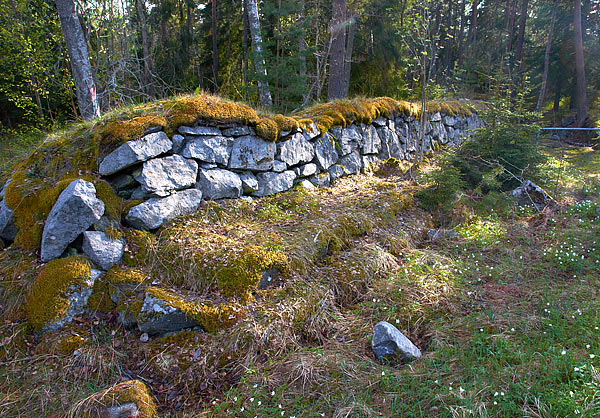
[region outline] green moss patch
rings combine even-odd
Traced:
[[[90,277],[90,263],[85,257],[79,256],[75,256],[53,260],[46,264],[36,279],[33,285],[26,304],[27,319],[36,330],[40,330],[51,323],[64,317],[70,307],[70,303],[66,297],[67,292],[71,286],[82,286]]]

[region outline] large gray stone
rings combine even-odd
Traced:
[[[142,307],[137,317],[137,322],[139,330],[152,335],[178,331],[182,329],[191,328],[198,326],[197,322],[189,317],[179,309],[171,305],[168,300],[164,300],[156,295],[146,292]],[[177,296],[169,295],[169,299]]]
[[[317,173],[318,171],[317,165],[313,163],[309,163],[298,167],[296,167],[293,169],[297,176],[300,177],[308,177],[313,175]]]
[[[448,142],[447,137],[447,133],[445,125],[441,123],[434,123],[433,126],[433,130],[431,135],[433,139],[433,140],[437,141],[443,145],[444,145]]]
[[[317,164],[321,170],[327,170],[334,164],[338,161],[339,157],[335,147],[335,140],[332,135],[327,134],[322,137],[318,138],[315,143],[315,159]]]
[[[452,115],[448,115],[443,117],[443,123],[447,126],[453,127],[456,125],[457,121],[457,117]]]
[[[148,230],[156,229],[164,223],[177,217],[195,212],[201,203],[202,195],[202,191],[195,189],[186,189],[188,190],[177,191],[169,196],[162,198],[152,198],[132,208],[126,216],[127,222],[134,227],[139,229]]]
[[[279,173],[285,171],[287,168],[287,164],[284,162],[278,160],[274,160],[273,165],[272,171]]]
[[[314,147],[301,133],[293,134],[290,139],[277,144],[277,155],[278,159],[286,163],[288,167],[312,161],[314,154]]]
[[[408,362],[421,357],[421,351],[393,325],[384,321],[377,323],[374,329],[374,334],[372,340],[372,350],[379,361],[391,361]]]
[[[82,248],[84,253],[89,257],[91,261],[103,270],[107,270],[112,266],[121,262],[124,251],[124,244],[123,240],[117,239],[113,239],[103,232],[99,231],[85,231],[83,234],[83,241]]]
[[[363,132],[363,143],[362,150],[364,154],[378,154],[381,147],[381,140],[375,127],[370,125],[364,127]]]
[[[205,199],[210,200],[214,200],[226,198],[237,198],[241,196],[243,184],[239,176],[231,171],[220,169],[205,170],[201,169],[198,174],[198,181],[195,187],[201,190]]]
[[[138,184],[133,176],[128,174],[121,174],[116,176],[110,180],[111,185],[117,190],[119,191],[136,187]]]
[[[126,142],[105,157],[99,166],[99,173],[102,175],[108,175],[113,174],[123,169],[170,151],[172,147],[172,142],[163,131],[146,135],[138,140]]]
[[[245,172],[240,174],[239,175],[239,176],[242,182],[242,188],[244,193],[249,194],[258,190],[258,182],[255,176],[250,172]]]
[[[41,250],[41,259],[45,262],[60,257],[70,243],[80,234],[100,219],[104,213],[105,207],[104,203],[96,197],[96,191],[93,184],[78,178],[69,184],[58,197],[46,220],[42,235]]]
[[[243,136],[236,139],[233,146],[229,163],[229,168],[234,169],[257,171],[267,171],[272,169],[276,148],[276,143],[266,141],[256,136]]]
[[[201,137],[186,137],[182,153],[184,157],[197,159],[204,162],[221,164],[225,166],[228,164],[234,140],[233,138],[222,136],[205,136]]]
[[[144,192],[153,194],[157,196],[166,196],[174,190],[183,189],[195,185],[198,168],[198,164],[193,160],[184,158],[179,155],[172,155],[172,156],[150,160],[145,162],[141,173],[136,179],[142,186]]]
[[[321,133],[317,125],[313,122],[309,124],[303,129],[303,134],[306,139],[310,141],[317,137],[321,135]]]
[[[355,151],[343,157],[339,160],[338,165],[342,166],[348,174],[356,174],[360,173],[361,169],[363,168],[361,155],[359,151],[355,149]]]
[[[191,127],[185,126],[181,126],[177,129],[179,133],[184,135],[205,136],[218,136],[222,135],[221,130],[216,127],[201,126]]]
[[[348,154],[359,148],[362,143],[362,136],[358,127],[354,125],[352,125],[346,128],[341,128],[337,127],[332,129],[331,131],[336,140],[337,150],[339,155],[343,156]]]
[[[293,187],[294,181],[296,179],[296,175],[293,171],[289,170],[282,173],[267,172],[257,174],[258,186],[258,190],[252,193],[252,195],[259,197],[270,195],[289,190]]]
[[[18,231],[14,221],[13,215],[13,211],[7,207],[3,199],[0,203],[0,238],[9,241],[13,241]]]

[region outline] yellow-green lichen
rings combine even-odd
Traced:
[[[239,298],[242,302],[251,299],[251,292],[256,289],[264,271],[270,269],[276,269],[285,275],[289,269],[288,261],[286,256],[282,251],[271,250],[261,246],[251,245],[247,245],[242,248],[224,248],[219,252],[212,255],[212,258],[223,260],[223,262],[213,264],[208,266],[208,275],[216,279],[219,289],[224,296]]]
[[[108,313],[114,311],[116,307],[116,305],[112,300],[110,296],[110,289],[105,279],[106,278],[98,278],[94,283],[93,289],[91,294],[88,300],[88,306],[91,311],[94,312]]]
[[[68,412],[67,417],[72,418],[78,417],[85,418],[90,418],[99,416],[103,416],[105,410],[108,408],[132,403],[136,405],[139,412],[135,417],[142,418],[152,418],[156,416],[156,405],[152,396],[145,385],[140,381],[134,380],[123,382],[118,384],[100,392],[94,394],[76,403]]]
[[[51,323],[64,317],[70,307],[70,302],[65,295],[71,286],[83,286],[90,277],[90,261],[80,255],[65,258],[53,260],[46,264],[34,282],[27,300],[26,309],[28,320],[35,330],[40,330]]]
[[[232,303],[218,303],[189,301],[172,292],[156,287],[151,287],[146,290],[147,294],[157,299],[164,301],[167,305],[179,310],[189,318],[192,319],[208,332],[215,332],[230,327],[242,317],[247,312],[244,308]]]

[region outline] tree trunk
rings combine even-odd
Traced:
[[[263,54],[262,41],[260,30],[258,7],[257,0],[246,0],[248,7],[248,16],[249,28],[252,40],[253,47],[255,54],[254,63],[256,72],[258,75],[258,86],[261,106],[266,107],[270,107],[273,103],[267,80],[267,73],[265,61]]]
[[[346,97],[344,96],[344,78],[345,56],[345,47],[346,41],[344,24],[346,12],[346,0],[333,0],[332,21],[331,19],[330,29],[332,45],[331,49],[329,70],[328,87],[328,101]]]
[[[79,108],[82,118],[87,120],[100,116],[100,110],[96,94],[96,87],[94,82],[92,68],[89,59],[89,55],[87,46],[81,25],[79,21],[73,0],[55,0],[59,15],[63,34],[70,59],[71,67],[77,94]]]
[[[514,30],[514,25],[516,18],[516,0],[507,0],[507,10],[506,14],[507,18],[507,43],[506,52],[508,53],[512,51],[513,34]]]
[[[451,55],[451,50],[453,42],[453,37],[451,29],[453,16],[454,4],[454,0],[448,0],[447,18],[445,31],[446,35],[446,38],[444,54],[444,67],[447,75],[450,71]]]
[[[458,44],[458,50],[457,55],[459,68],[462,64],[463,50],[464,36],[465,22],[466,18],[465,13],[465,8],[466,0],[461,0],[461,8],[460,15],[461,13],[460,22],[460,27],[458,37],[459,35]]]
[[[581,0],[574,0],[574,37],[576,61],[576,92],[577,126],[582,128],[588,116],[587,109],[586,86],[585,74],[584,57],[583,45],[582,28],[581,24],[582,20],[581,13]]]
[[[217,19],[216,0],[211,0],[212,8],[212,20],[211,24],[212,40],[212,67],[214,86],[214,91],[218,93],[219,87],[219,80],[218,76],[219,66],[218,50],[217,37]]]
[[[347,34],[344,64],[343,94],[343,97],[347,98],[349,93],[350,80],[353,49],[353,44],[355,32],[355,28],[356,24],[354,15],[348,21],[349,24]]]
[[[470,30],[468,31],[470,32],[469,41],[470,45],[471,45],[475,46],[477,39],[477,31],[478,9],[478,5],[479,1],[477,0],[473,0],[473,4],[471,14]]]
[[[539,95],[538,100],[536,107],[536,111],[539,112],[541,111],[543,105],[547,81],[549,68],[549,63],[553,34],[557,11],[558,5],[558,0],[555,0],[553,8],[551,22],[549,30],[545,53],[544,60],[544,65],[542,82]]]
[[[523,0],[521,7],[521,12],[519,32],[515,49],[515,73],[519,73],[522,59],[523,44],[524,42],[525,29],[527,18],[528,0]]]
[[[307,45],[305,36],[305,32],[306,31],[302,30],[299,35],[298,40],[298,49],[299,63],[298,74],[301,80],[303,80],[303,92],[302,96],[304,101],[308,93],[306,83],[307,70],[306,59],[306,55]],[[300,25],[305,21],[305,4],[304,0],[301,0],[301,6],[300,15],[297,24]]]
[[[244,98],[247,99],[248,75],[248,12],[247,0],[243,0],[243,17],[242,15],[243,23],[243,68],[244,90]]]
[[[140,24],[140,29],[142,37],[143,62],[144,66],[143,78],[144,90],[148,96],[153,97],[154,95],[152,84],[152,79],[151,60],[149,50],[149,46],[147,30],[145,5],[143,3],[144,0],[136,0],[137,12]]]

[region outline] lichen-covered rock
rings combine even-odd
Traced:
[[[94,282],[102,272],[91,269],[89,261],[85,257],[79,256],[74,256],[60,259],[53,260],[46,264],[35,280],[25,306],[28,320],[35,330],[43,332],[56,330],[72,321],[74,317],[85,312],[88,299],[91,295]]]
[[[145,162],[140,175],[135,179],[141,184],[143,192],[163,197],[168,195],[174,190],[183,189],[195,185],[198,169],[198,164],[193,160],[187,159],[178,155],[173,155],[168,157],[153,159]]]
[[[448,115],[443,117],[443,123],[447,126],[453,127],[456,125],[457,121],[457,117],[452,115]]]
[[[150,393],[144,383],[138,380],[132,380],[123,382],[102,391],[96,393],[74,404],[68,412],[67,416],[81,418],[134,418],[152,418],[156,417],[156,405]]]
[[[421,351],[393,325],[385,321],[381,321],[375,325],[372,341],[372,349],[378,360],[383,361],[409,362],[413,360],[421,357]]]
[[[214,200],[226,198],[237,198],[241,196],[243,184],[241,179],[237,174],[227,170],[219,169],[205,170],[201,169],[198,174],[198,181],[195,187],[202,191],[204,198],[208,200]]]
[[[288,140],[278,143],[277,148],[277,158],[286,163],[288,167],[294,166],[303,163],[307,163],[313,160],[314,154],[314,146],[300,133],[296,133]]]
[[[172,147],[172,142],[163,131],[147,135],[138,140],[129,141],[119,147],[105,157],[99,166],[99,173],[102,175],[110,175],[135,164],[149,159],[170,151]]]
[[[5,183],[1,189],[0,190],[0,200],[4,199],[5,195],[5,193],[6,189],[11,182],[12,180],[12,178],[9,178]]]
[[[298,177],[308,177],[313,175],[317,173],[318,171],[317,165],[313,163],[311,163],[296,167],[294,169],[294,171]]]
[[[219,136],[223,134],[220,129],[216,127],[202,126],[191,127],[187,126],[181,126],[177,129],[179,133],[184,135],[203,136]]]
[[[41,261],[48,261],[60,257],[70,243],[80,234],[100,219],[104,213],[105,207],[104,203],[96,197],[96,190],[93,184],[78,178],[69,184],[62,192],[47,217],[43,231],[41,246]]]
[[[348,175],[348,174],[347,170],[343,166],[339,164],[335,164],[335,165],[331,167],[328,171],[330,179],[330,181],[334,181],[344,176]]]
[[[306,126],[303,130],[303,134],[306,139],[310,141],[317,137],[321,135],[321,133],[317,125],[313,122],[312,122]]]
[[[337,150],[339,155],[344,156],[352,152],[360,147],[362,143],[362,136],[358,127],[354,125],[344,128],[333,128],[331,131],[336,140]]]
[[[204,136],[202,137],[186,137],[186,138],[182,153],[186,158],[193,158],[205,162],[219,164],[225,166],[228,164],[234,141],[232,138],[223,136]]]
[[[239,176],[242,182],[242,188],[244,193],[249,194],[258,190],[258,182],[255,175],[250,172],[245,172],[240,174],[239,175]]]
[[[258,190],[252,193],[252,195],[259,197],[270,195],[289,190],[293,187],[294,182],[296,175],[293,171],[289,170],[282,173],[277,173],[269,172],[257,174]]]
[[[308,180],[313,184],[318,187],[327,187],[331,184],[329,171],[315,175]]]
[[[199,325],[194,319],[190,317],[178,307],[177,304],[185,304],[184,300],[180,300],[174,301],[175,296],[169,294],[168,298],[151,288],[146,292],[142,307],[137,317],[137,323],[140,331],[145,332],[151,335],[162,334],[169,332],[178,331],[187,328],[192,328]]]
[[[283,162],[278,160],[274,160],[273,165],[272,171],[279,173],[285,171],[287,168],[287,164]]]
[[[153,198],[131,208],[126,217],[126,221],[132,226],[139,229],[148,230],[156,229],[164,223],[177,217],[195,212],[201,203],[202,195],[202,191],[195,189],[186,189],[188,190],[177,191],[169,196],[162,198]]]
[[[429,120],[432,122],[440,122],[442,121],[442,117],[440,113],[439,112],[435,112],[429,116]]]
[[[18,231],[14,221],[13,215],[13,211],[9,209],[6,205],[3,199],[0,203],[0,238],[9,241],[13,241]]]
[[[103,270],[107,270],[112,266],[121,262],[124,251],[124,247],[125,243],[119,239],[114,239],[104,232],[98,231],[85,231],[83,234],[83,241],[82,248],[84,252],[94,264],[98,266]]]
[[[176,154],[181,154],[183,150],[184,142],[185,138],[182,135],[178,134],[174,134],[172,140],[172,146],[171,153]]]
[[[360,173],[362,168],[363,168],[361,155],[359,151],[355,149],[355,151],[345,156],[340,159],[338,165],[342,166],[345,170],[347,174],[356,174]]]
[[[317,139],[314,145],[315,151],[315,159],[317,164],[321,170],[327,170],[334,164],[338,161],[339,157],[335,147],[335,141],[332,135],[327,134]]]
[[[111,185],[118,191],[122,190],[136,187],[138,184],[133,176],[129,174],[121,174],[116,176],[110,180]]]
[[[369,125],[364,127],[363,132],[363,139],[362,152],[365,154],[378,154],[381,147],[381,140],[375,127],[376,126]]]
[[[229,128],[223,130],[223,135],[227,136],[236,137],[248,135],[254,135],[254,131],[251,127],[247,126],[243,125],[245,126],[237,126]]]
[[[296,184],[296,187],[300,187],[307,190],[311,190],[315,189],[316,186],[311,182],[307,179],[303,179]]]
[[[276,143],[266,141],[256,136],[243,136],[235,139],[232,149],[228,168],[235,169],[257,171],[267,171],[272,169],[276,148]]]

